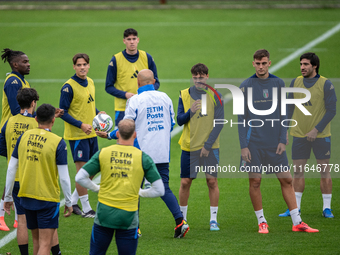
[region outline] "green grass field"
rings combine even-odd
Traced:
[[[241,81],[253,74],[252,55],[257,49],[266,48],[271,54],[272,66],[331,29],[340,23],[340,9],[291,10],[166,10],[106,11],[0,11],[0,49],[7,48],[24,51],[30,59],[31,73],[27,79],[40,95],[39,104],[50,103],[58,107],[61,85],[75,73],[72,67],[72,56],[80,51],[89,54],[91,67],[88,75],[95,80],[97,108],[114,116],[113,97],[104,91],[106,71],[112,55],[124,49],[122,35],[125,28],[132,27],[138,30],[140,39],[139,47],[152,55],[156,63],[161,84],[160,90],[166,92],[172,99],[176,110],[179,90],[189,87],[190,70],[193,65],[199,62],[205,63],[209,68],[210,77],[222,79],[231,84],[239,85]],[[218,219],[221,230],[217,232],[209,232],[209,206],[208,191],[204,179],[199,178],[193,182],[189,201],[188,218],[191,230],[183,240],[173,239],[174,220],[161,199],[141,199],[140,224],[143,236],[139,239],[138,254],[319,254],[340,254],[338,243],[340,228],[340,173],[334,173],[332,206],[335,219],[322,218],[322,200],[318,178],[307,178],[302,203],[302,219],[321,232],[316,234],[292,233],[290,218],[279,218],[278,214],[286,209],[278,181],[273,178],[264,178],[262,184],[263,205],[266,218],[270,227],[268,236],[257,234],[257,222],[248,194],[248,180],[244,178],[219,178],[220,197]],[[93,220],[74,216],[67,218],[60,216],[59,238],[62,254],[88,254]],[[339,73],[340,33],[336,32],[328,38],[308,49],[317,53],[321,60],[320,74],[331,78],[337,91],[340,84]],[[220,156],[224,163],[238,167],[240,151],[237,128],[225,125],[221,138],[222,142]],[[170,186],[177,197],[180,181],[180,148],[177,144],[180,134],[172,138],[170,173]],[[295,58],[272,73],[284,79],[288,87],[291,79],[299,75],[299,58]],[[340,140],[337,132],[340,128],[340,121],[337,115],[332,122],[332,164],[339,164]],[[0,253],[20,254],[15,240],[1,246],[9,232],[0,232]],[[7,166],[5,158],[0,158],[0,189],[4,186]],[[232,114],[232,100],[225,105],[225,119],[237,120]],[[9,64],[0,63],[1,85],[10,69]],[[63,121],[58,118],[52,131],[63,135]],[[74,188],[75,167],[69,154],[69,168]],[[96,194],[90,193],[91,205],[95,208],[97,201]],[[112,141],[99,139],[100,148],[110,145]],[[13,215],[5,217],[7,223],[13,230]],[[117,254],[114,241],[107,254]],[[287,147],[288,157],[290,161],[291,142]],[[313,157],[309,163],[316,164]],[[30,239],[30,252],[33,244]]]

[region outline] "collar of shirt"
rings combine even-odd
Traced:
[[[17,72],[13,71],[12,72],[12,73],[18,76],[22,81],[26,82],[24,76]]]
[[[26,109],[24,113],[21,113],[21,115],[28,117],[33,117],[33,115],[29,113],[28,112]]]
[[[154,87],[154,85],[152,84],[147,84],[149,85],[145,85],[139,88],[138,88],[137,92],[139,93],[137,94],[140,94],[145,91],[151,91],[155,90]]]
[[[137,61],[139,57],[139,52],[137,49],[137,53],[135,55],[131,55],[126,52],[126,49],[122,51],[122,52],[124,56],[129,62],[133,63]]]
[[[81,86],[86,87],[88,85],[88,81],[87,79],[83,79],[79,78],[75,73],[75,75],[71,77],[71,78],[81,85]]]

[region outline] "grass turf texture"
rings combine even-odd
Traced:
[[[178,91],[189,86],[190,71],[191,67],[198,62],[207,64],[211,78],[246,78],[255,73],[251,63],[253,53],[259,48],[269,49],[273,65],[339,23],[339,10],[174,10],[152,11],[142,10],[137,11],[0,11],[0,49],[9,48],[23,51],[30,57],[31,73],[27,79],[40,95],[39,105],[45,102],[58,106],[61,86],[74,72],[71,59],[77,52],[86,52],[91,58],[89,76],[95,80],[97,108],[105,111],[113,117],[113,98],[104,91],[107,66],[112,55],[124,49],[122,34],[126,28],[133,27],[138,30],[140,38],[139,48],[151,54],[155,59],[161,84],[160,90],[166,92],[172,99],[177,111]],[[278,214],[286,209],[278,181],[271,178],[264,179],[262,185],[263,207],[270,229],[269,235],[257,234],[257,223],[248,194],[248,180],[244,178],[223,178],[219,180],[220,196],[218,219],[221,230],[217,232],[209,232],[209,206],[208,191],[204,179],[198,179],[193,182],[189,201],[188,218],[191,230],[183,240],[173,240],[174,220],[161,199],[141,199],[140,223],[143,236],[139,241],[138,254],[175,254],[184,252],[188,254],[252,254],[258,252],[265,254],[315,254],[338,254],[340,182],[338,178],[333,178],[333,193],[332,206],[335,216],[334,220],[322,218],[322,201],[318,178],[306,179],[306,186],[302,201],[302,219],[311,226],[320,230],[318,234],[292,233],[290,218],[279,218]],[[74,216],[67,218],[60,216],[59,238],[62,254],[88,254],[91,231],[93,220]],[[320,73],[327,77],[339,77],[337,65],[340,49],[338,45],[340,36],[337,32],[332,37],[313,48],[321,60]],[[240,152],[236,127],[232,128],[226,125],[223,130],[223,147],[219,155],[233,165],[238,166]],[[177,135],[172,139],[170,173],[170,185],[175,195],[179,196],[180,150]],[[337,115],[332,122],[332,163],[339,164],[339,118]],[[298,58],[273,74],[283,77],[293,78],[300,75]],[[8,252],[19,254],[15,240],[0,249],[0,255]],[[6,170],[6,159],[0,158],[0,187],[4,187]],[[74,188],[75,167],[69,152],[69,167],[72,184]],[[63,135],[63,120],[57,120],[52,132]],[[5,73],[10,71],[9,64],[0,64],[1,79],[5,79]],[[225,107],[225,119],[231,119],[232,103],[228,102]],[[95,208],[98,196],[90,192],[91,206]],[[110,145],[111,141],[99,139],[99,148]],[[12,230],[13,219],[13,215],[4,217]],[[107,254],[116,254],[116,248],[113,242]],[[335,90],[340,86],[340,79],[334,79]],[[290,160],[291,142],[286,148]],[[9,233],[0,231],[0,240]],[[44,83],[42,79],[55,79],[55,82],[48,80]],[[315,164],[315,158],[307,163]],[[30,250],[32,253],[32,243],[30,239]]]

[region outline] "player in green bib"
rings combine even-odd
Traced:
[[[118,139],[117,144],[104,148],[97,152],[83,167],[76,175],[76,182],[86,188],[98,193],[98,203],[91,237],[90,252],[91,255],[105,255],[115,232],[116,243],[119,254],[136,254],[138,239],[137,233],[139,220],[138,215],[138,204],[139,196],[146,197],[156,197],[164,195],[164,186],[153,160],[146,154],[133,146],[136,136],[134,120],[125,119],[119,122],[117,135]],[[140,185],[144,177],[151,183],[151,189],[140,190]],[[100,186],[91,181],[89,177],[101,172],[101,182]]]

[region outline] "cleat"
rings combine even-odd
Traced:
[[[4,220],[4,217],[0,217],[0,230],[5,231],[10,231],[10,230],[6,224]]]
[[[81,209],[78,204],[74,204],[76,205],[72,205],[73,211],[74,214],[78,215],[82,215],[83,214],[81,210]]]
[[[16,219],[13,225],[14,228],[17,228],[18,226],[18,221]]]
[[[218,226],[219,224],[215,221],[210,221],[210,231],[216,231],[220,230]]]
[[[289,217],[290,216],[290,212],[288,208],[284,213],[279,214],[279,217]]]
[[[265,234],[269,233],[268,227],[269,228],[268,224],[265,222],[263,222],[259,224],[259,229],[258,233]]]
[[[183,238],[189,230],[190,229],[189,226],[185,220],[182,220],[181,224],[177,225],[175,229],[174,239],[175,238]]]
[[[82,216],[84,218],[95,218],[96,212],[93,210],[88,211],[87,213],[81,212],[83,213]]]
[[[307,232],[312,233],[319,232],[319,230],[318,229],[314,229],[308,226],[306,223],[302,222],[300,224],[295,226],[293,224],[292,231],[297,232]]]
[[[323,210],[323,216],[326,218],[334,218],[334,216],[332,212],[332,209],[328,208],[325,208],[325,210]]]
[[[144,185],[144,189],[150,189],[151,188],[151,184],[149,183],[148,183]]]
[[[138,238],[142,237],[142,234],[140,229],[139,227],[137,232]]]

